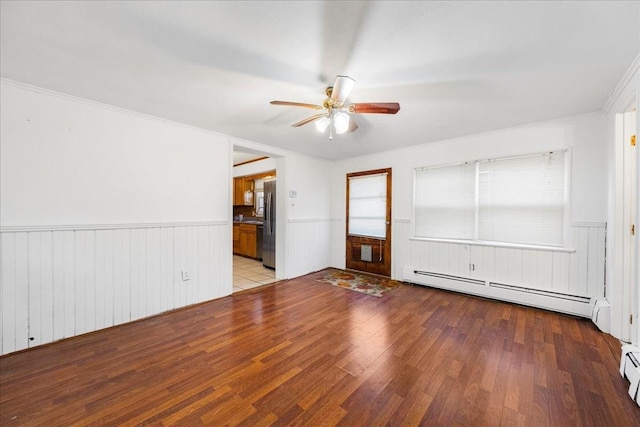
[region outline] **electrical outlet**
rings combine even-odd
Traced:
[[[189,270],[183,270],[181,271],[182,281],[189,281],[190,279],[190,274]]]

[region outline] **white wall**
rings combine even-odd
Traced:
[[[393,241],[392,266],[392,276],[401,280],[404,276],[404,267],[410,267],[417,262],[416,253],[429,253],[423,244],[411,241],[413,169],[417,167],[440,165],[480,159],[503,157],[563,149],[570,149],[571,161],[571,234],[573,241],[569,242],[569,247],[576,250],[574,257],[546,256],[552,269],[552,260],[556,259],[556,271],[560,264],[565,271],[561,278],[557,278],[558,287],[547,289],[552,293],[562,288],[577,295],[588,293],[597,296],[603,293],[604,233],[596,230],[603,228],[607,218],[606,205],[607,195],[606,180],[607,172],[606,165],[602,160],[606,154],[606,114],[591,114],[432,143],[367,156],[336,161],[333,166],[332,181],[332,254],[331,265],[340,268],[345,266],[345,247],[346,173],[391,167],[393,176],[392,199],[392,237]],[[588,262],[598,263],[591,271],[599,274],[590,278],[579,276],[580,267],[585,269]],[[490,274],[482,278],[488,282],[498,277],[501,264],[491,262]],[[516,250],[511,256],[517,256],[519,260],[529,257],[533,260],[540,257]],[[588,253],[588,235],[594,236],[590,245],[599,244],[602,250]],[[519,276],[516,282],[520,285],[527,282]],[[524,265],[523,271],[535,271],[532,267]],[[533,277],[533,282],[540,282],[539,278]],[[583,316],[588,307],[582,309]],[[579,282],[584,288],[577,288]]]
[[[296,154],[287,157],[286,178],[287,189],[286,198],[287,216],[289,220],[318,219],[329,219],[331,212],[331,197],[330,176],[331,162],[324,160]],[[295,198],[290,194],[291,190],[296,192]]]
[[[285,173],[281,174],[278,168],[278,194],[279,214],[284,210],[286,221],[286,230],[284,252],[286,263],[286,278],[295,277],[328,267],[331,261],[331,183],[330,179],[331,163],[328,161],[295,154],[286,157]]]
[[[227,220],[227,205],[221,202],[229,198],[229,141],[224,136],[97,104],[13,84],[3,81],[1,96],[3,108],[1,112],[0,216],[3,226],[88,224]]]
[[[1,252],[0,263],[0,319],[2,323],[1,352],[6,353],[129,321],[230,294],[232,290],[230,205],[231,197],[231,144],[228,137],[127,111],[3,80],[1,84],[0,185]],[[182,281],[181,270],[189,270],[192,280]]]

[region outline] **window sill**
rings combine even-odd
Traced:
[[[551,246],[531,245],[499,242],[481,241],[446,239],[433,238],[411,237],[410,241],[422,241],[429,242],[448,243],[464,245],[482,246],[503,248],[522,249],[543,251],[548,252],[576,253],[576,250],[572,248],[568,248]]]

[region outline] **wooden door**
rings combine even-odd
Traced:
[[[391,272],[391,168],[347,174],[346,229],[346,268],[377,274],[389,277]]]

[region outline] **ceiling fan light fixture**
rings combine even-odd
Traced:
[[[333,119],[335,130],[337,134],[342,134],[348,130],[350,118],[346,113],[340,111],[333,114]]]
[[[321,133],[323,133],[332,121],[326,116],[321,118],[315,122],[316,129]]]
[[[396,102],[357,103],[348,105],[344,104],[355,84],[355,80],[347,76],[338,75],[333,86],[327,87],[326,92],[327,98],[323,101],[322,105],[287,101],[280,101],[276,100],[269,102],[273,105],[300,107],[317,110],[323,110],[323,112],[314,115],[293,124],[292,127],[299,127],[315,121],[316,128],[320,133],[324,133],[329,127],[329,140],[333,140],[333,134],[351,133],[358,129],[357,122],[350,117],[351,114],[369,113],[382,114],[396,114],[400,109],[400,105]]]

